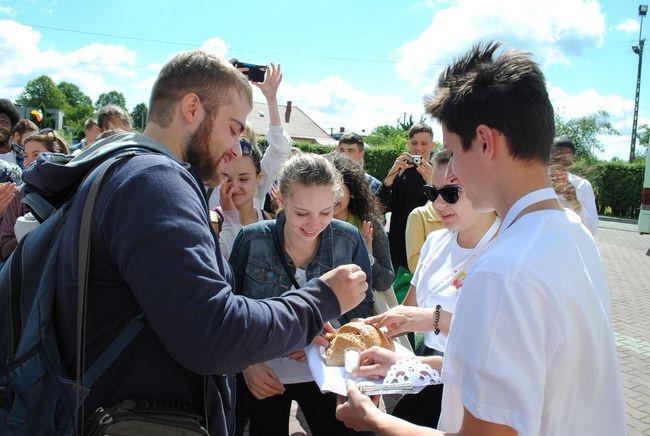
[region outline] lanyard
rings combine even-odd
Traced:
[[[465,259],[456,265],[454,265],[449,274],[445,274],[445,276],[434,285],[429,288],[426,294],[423,298],[423,301],[427,299],[432,295],[451,286],[457,279],[465,274],[464,272],[467,268],[472,260],[481,254],[498,231],[501,223],[498,217],[497,217],[491,226],[471,251]],[[457,242],[458,232],[450,232],[449,239],[443,242],[441,249],[444,247]],[[439,253],[435,253],[432,257],[436,257]]]
[[[477,251],[481,249],[486,246],[489,241],[493,239],[500,227],[501,223],[500,219],[497,217],[491,226],[476,245],[473,249]]]
[[[533,191],[525,195],[515,202],[509,210],[503,220],[502,229],[505,230],[509,228],[525,209],[534,204],[547,200],[557,199],[557,196],[553,188],[545,188]]]

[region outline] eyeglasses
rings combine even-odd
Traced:
[[[462,189],[459,185],[448,185],[438,189],[431,185],[424,185],[423,188],[425,195],[429,201],[434,202],[438,198],[439,194],[445,202],[449,204],[455,204],[459,198],[459,194]]]
[[[241,151],[242,151],[242,155],[251,155],[253,147],[251,143],[249,142],[244,138],[240,138],[240,142],[239,140]]]

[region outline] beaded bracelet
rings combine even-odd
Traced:
[[[441,308],[442,309],[441,305],[437,305],[435,309],[434,316],[434,326],[433,324],[434,329],[434,333],[435,335],[439,335],[440,331],[439,326]]]

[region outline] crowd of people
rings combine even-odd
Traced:
[[[22,171],[29,171],[29,181],[56,188],[66,171],[53,173],[37,158],[40,153],[72,153],[81,161],[103,146],[156,142],[165,153],[143,153],[124,160],[106,175],[93,212],[85,342],[86,363],[92,363],[136,314],[142,313],[147,325],[108,368],[85,399],[78,423],[82,430],[96,410],[132,397],[176,402],[197,412],[211,435],[288,435],[291,401],[298,401],[313,435],[378,434],[542,435],[625,434],[625,409],[613,338],[607,284],[593,237],[598,223],[590,182],[569,172],[576,148],[569,138],[554,138],[554,117],[542,72],[527,54],[490,43],[476,46],[441,73],[435,92],[426,98],[426,112],[441,123],[443,149],[434,151],[433,128],[418,122],[408,131],[408,145],[382,178],[364,172],[364,137],[348,131],[331,154],[323,156],[295,150],[278,114],[277,93],[283,78],[280,65],[269,66],[264,82],[251,82],[261,90],[269,107],[268,147],[263,154],[246,119],[252,107],[252,88],[245,69],[200,50],[178,54],[163,66],[152,90],[147,124],[142,134],[133,131],[129,114],[119,106],[107,105],[85,124],[85,139],[73,148],[55,131],[22,119],[11,101],[0,99],[0,255],[3,262],[37,223],[22,202]],[[390,416],[377,407],[377,398],[366,396],[349,382],[347,398],[319,390],[306,362],[305,346],[328,344],[323,335],[354,319],[363,319],[394,336],[425,332],[415,357],[441,373],[442,383],[401,398]],[[93,179],[91,172],[69,204],[59,249],[54,318],[64,364],[75,375],[77,322],[78,242],[81,213]],[[375,346],[361,353],[357,377],[384,377],[400,354]],[[373,299],[393,291],[392,284],[406,276],[411,284],[403,302],[382,313],[373,312]]]

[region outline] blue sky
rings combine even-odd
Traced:
[[[290,100],[328,131],[343,128],[368,133],[379,124],[394,124],[405,112],[417,118],[422,114],[422,97],[431,91],[441,69],[478,40],[499,39],[509,47],[532,51],[546,75],[551,98],[557,111],[566,118],[591,114],[600,109],[607,110],[621,135],[600,137],[606,149],[601,158],[628,157],[638,58],[630,48],[638,43],[639,32],[638,3],[627,0],[582,1],[578,0],[337,0],[213,1],[183,0],[89,2],[24,0],[20,1],[0,0],[0,97],[16,98],[29,80],[46,73],[56,81],[72,81],[94,100],[103,92],[118,90],[126,96],[128,109],[147,100],[151,86],[161,65],[178,51],[204,47],[228,58],[236,57],[245,62],[265,64],[272,62],[283,64],[284,80],[279,92],[280,103]],[[650,64],[643,72],[639,122],[650,124]],[[650,23],[645,23],[644,35],[650,31]],[[254,99],[264,101],[260,93]]]

